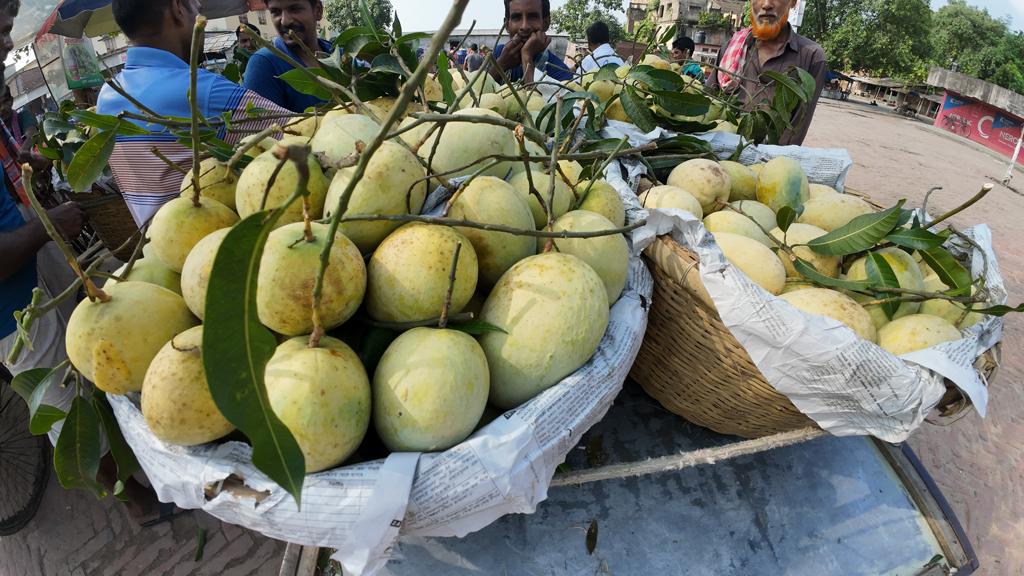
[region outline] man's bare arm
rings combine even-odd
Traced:
[[[5,281],[21,270],[50,239],[40,221],[35,219],[12,231],[0,233],[0,251],[4,256],[0,261],[0,281]],[[57,229],[66,238],[73,238],[79,234],[85,220],[85,213],[77,203],[68,202],[46,212]]]

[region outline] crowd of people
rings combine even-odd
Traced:
[[[47,162],[32,150],[28,119],[18,116],[6,102],[0,109],[0,158],[4,167],[0,187],[0,345],[0,357],[12,374],[38,366],[54,366],[66,358],[63,336],[70,310],[65,305],[40,318],[32,327],[33,348],[13,362],[6,358],[16,338],[14,313],[27,307],[37,286],[52,297],[70,284],[66,270],[39,220],[30,212],[20,165]],[[324,103],[318,97],[298,91],[280,77],[295,66],[318,67],[317,52],[331,52],[332,44],[316,32],[324,11],[322,0],[266,0],[277,37],[270,48],[258,46],[259,29],[250,25],[239,26],[232,58],[242,75],[240,85],[212,72],[200,69],[197,84],[199,112],[206,118],[229,118],[234,127],[251,134],[274,122],[249,115],[253,106],[279,118]],[[200,10],[199,0],[112,0],[113,17],[130,42],[124,68],[114,79],[118,89],[106,84],[97,95],[96,112],[115,116],[125,112],[183,118],[191,116],[189,60],[194,25]],[[824,54],[820,46],[799,35],[786,21],[797,0],[751,0],[752,27],[739,30],[725,46],[715,66],[703,67],[693,60],[695,44],[683,36],[671,43],[671,57],[683,73],[713,89],[737,94],[740,101],[757,107],[753,94],[771,100],[772,86],[760,86],[757,80],[765,70],[784,72],[797,65],[817,77],[819,94],[824,79]],[[451,44],[450,63],[470,73],[485,67],[497,82],[535,82],[540,79],[565,83],[608,64],[621,65],[625,62],[612,45],[608,25],[598,21],[587,29],[587,54],[572,66],[550,49],[550,0],[503,0],[505,38],[491,52],[487,46]],[[163,204],[178,196],[184,170],[191,166],[192,150],[159,124],[137,121],[150,132],[146,136],[117,136],[109,166],[134,220],[141,228]],[[141,522],[153,522],[171,513],[134,480],[125,486],[129,511]],[[76,238],[87,221],[84,209],[74,202],[64,202],[46,212],[61,236]],[[19,0],[0,0],[0,57],[5,58],[13,48],[10,34],[19,9]],[[800,144],[815,108],[813,99],[802,112],[801,128],[786,133],[783,144]],[[67,410],[73,394],[67,389],[52,387],[43,402]],[[107,456],[101,466],[101,479],[113,490],[113,461]],[[220,137],[236,145],[243,132],[221,130]]]

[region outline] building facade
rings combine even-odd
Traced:
[[[996,85],[956,72],[941,68],[932,68],[929,73],[928,84],[944,90],[943,102],[934,122],[934,126],[981,144],[1010,158],[1014,155],[1024,134],[1024,96]],[[1017,163],[1024,165],[1024,154],[1017,156]]]

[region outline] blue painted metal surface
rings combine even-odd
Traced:
[[[587,575],[650,576],[655,574],[706,575],[913,575],[942,549],[918,508],[878,448],[869,439],[825,437],[799,445],[678,471],[554,488],[535,514],[509,516],[464,539],[403,538],[400,559],[391,562],[383,573],[396,576],[473,575]],[[587,435],[565,464],[576,470],[725,445],[738,440],[715,434],[672,416],[630,383],[606,418]],[[587,533],[596,524],[596,547],[588,552]]]

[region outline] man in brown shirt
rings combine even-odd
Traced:
[[[715,69],[708,75],[705,85],[711,89],[731,89],[748,108],[770,105],[776,85],[770,80],[762,84],[759,79],[764,72],[773,71],[786,74],[795,66],[804,69],[816,79],[816,88],[812,99],[797,110],[793,120],[795,129],[785,131],[780,140],[780,145],[801,145],[805,137],[824,83],[825,71],[825,54],[821,46],[797,33],[788,22],[789,10],[796,6],[797,0],[751,0],[752,29],[739,31],[720,53],[718,65],[722,66],[722,58],[734,41],[742,41],[744,57],[740,58],[735,83],[729,86],[723,85],[724,73]]]

